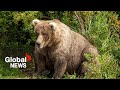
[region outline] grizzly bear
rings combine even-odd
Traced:
[[[53,73],[52,78],[56,79],[58,78],[62,78],[66,72],[70,74],[77,73],[75,74],[80,75],[81,73],[85,73],[87,70],[83,64],[84,62],[89,61],[85,56],[86,53],[90,54],[94,56],[92,61],[96,63],[95,64],[99,62],[96,59],[98,52],[97,48],[92,45],[86,38],[70,29],[70,27],[66,25],[59,20],[58,19],[48,20],[41,20],[35,19],[31,22],[34,26],[34,30],[37,36],[37,40],[36,40],[34,53],[35,65],[35,71],[37,75],[43,74],[41,73],[46,70],[50,70]]]

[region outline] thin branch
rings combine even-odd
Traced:
[[[80,13],[78,16],[77,11],[74,11],[74,13],[76,17],[80,24],[80,29],[82,34],[86,33],[85,32],[85,29],[84,22],[80,15]]]

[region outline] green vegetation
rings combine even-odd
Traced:
[[[85,77],[81,78],[84,79],[116,79],[120,78],[120,13],[118,10],[117,12],[111,11],[0,11],[0,78],[5,79],[19,79],[24,78],[22,79],[27,79],[31,78],[31,76],[26,72],[22,72],[22,70],[20,69],[11,69],[9,68],[9,64],[4,61],[5,56],[14,56],[18,55],[22,57],[24,56],[22,52],[26,52],[29,53],[32,57],[32,52],[34,48],[34,43],[36,39],[36,37],[34,33],[33,27],[31,23],[33,19],[37,18],[39,19],[43,17],[43,16],[47,16],[51,18],[52,19],[58,19],[70,27],[75,31],[82,34],[84,36],[94,45],[98,48],[100,56],[97,58],[100,62],[100,65],[96,67],[94,64],[90,64],[90,71],[86,73]],[[76,74],[72,75],[65,74],[63,79],[77,79],[79,78],[75,75]],[[27,70],[31,70],[33,72],[34,67],[33,62],[33,61],[27,63]],[[40,76],[40,79],[47,79],[48,77],[44,76]],[[88,57],[90,59],[89,54]],[[32,79],[36,78],[32,77]]]

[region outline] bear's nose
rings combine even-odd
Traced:
[[[40,46],[40,42],[36,42],[37,47],[39,48]]]

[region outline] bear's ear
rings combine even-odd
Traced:
[[[40,21],[41,20],[35,19],[32,21],[32,23],[35,27]]]
[[[50,22],[49,24],[52,29],[55,30],[56,26],[56,23],[54,22]]]

